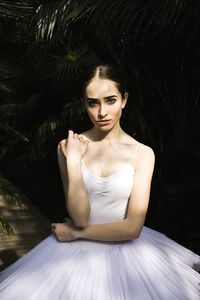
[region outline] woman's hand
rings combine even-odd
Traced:
[[[71,130],[69,130],[68,139],[69,140],[63,140],[60,142],[60,146],[62,151],[68,162],[77,163],[79,163],[82,159],[87,150],[89,141],[87,140],[82,136],[75,133]]]
[[[79,238],[79,233],[81,229],[75,226],[74,225],[71,220],[72,219],[66,218],[65,221],[65,223],[52,223],[51,226],[51,230],[55,235],[58,241],[63,242],[67,242],[75,240]]]

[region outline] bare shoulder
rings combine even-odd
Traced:
[[[140,143],[138,143],[138,155],[147,157],[151,158],[155,158],[155,156],[154,152],[152,148],[144,144]]]
[[[58,160],[60,159],[64,162],[66,160],[65,155],[67,143],[68,139],[66,138],[67,139],[63,139],[58,143],[57,148],[57,154]]]
[[[143,156],[155,157],[154,156],[154,152],[152,148],[138,141],[132,137],[126,134],[126,136],[125,137],[128,143],[129,144],[133,146],[137,147],[137,154]]]
[[[92,132],[91,128],[90,130],[85,131],[81,133],[79,133],[79,136],[81,136],[85,139],[91,141],[93,140],[91,132]]]
[[[154,168],[155,160],[155,156],[154,152],[152,148],[144,144],[140,143],[139,144],[136,155],[136,168],[145,168],[147,171],[148,169],[150,170]]]

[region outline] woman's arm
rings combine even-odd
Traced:
[[[119,241],[133,239],[138,238],[143,227],[147,211],[149,200],[151,183],[154,166],[155,158],[152,149],[146,146],[142,146],[138,154],[136,165],[136,171],[134,180],[134,184],[132,190],[129,202],[127,217],[126,219],[106,224],[95,224],[89,225],[79,231],[72,223],[68,222],[61,224],[53,224],[53,230],[57,236],[60,241],[68,241],[80,238],[87,239],[107,241]]]
[[[59,143],[57,152],[58,154],[58,161],[61,177],[65,195],[66,202],[66,206],[70,216],[77,227],[85,227],[88,222],[90,211],[90,207],[87,192],[83,180],[81,169],[81,160],[84,153],[86,151],[87,145],[84,140],[79,138],[78,135],[74,135],[72,131],[69,132],[68,140],[64,140]]]

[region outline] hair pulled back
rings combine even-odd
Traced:
[[[116,85],[118,89],[122,96],[123,98],[126,91],[126,89],[124,84],[123,77],[119,68],[116,66],[109,64],[103,64],[105,63],[97,65],[92,66],[86,71],[85,76],[83,83],[83,89],[84,95],[86,90],[86,89],[89,84],[94,78],[105,79],[113,81]]]

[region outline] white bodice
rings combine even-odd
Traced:
[[[90,203],[91,210],[89,222],[91,224],[96,224],[113,222],[124,218],[126,214],[128,200],[130,196],[133,184],[134,174],[134,170],[132,164],[129,162],[122,167],[117,171],[111,175],[106,177],[100,177],[96,176],[90,172],[82,160],[82,171],[84,183],[87,190]]]
[[[106,177],[100,177],[93,175],[82,160],[82,172],[84,183],[86,187],[88,193],[88,197],[90,202],[90,215],[89,224],[96,224],[111,223],[125,218],[127,210],[128,202],[132,190],[134,179],[134,169],[131,163],[132,162],[128,162],[122,167],[117,171],[111,175]],[[70,243],[85,249],[95,249],[99,250],[112,247],[117,244],[118,245],[124,242],[111,242],[83,240],[77,240]]]

